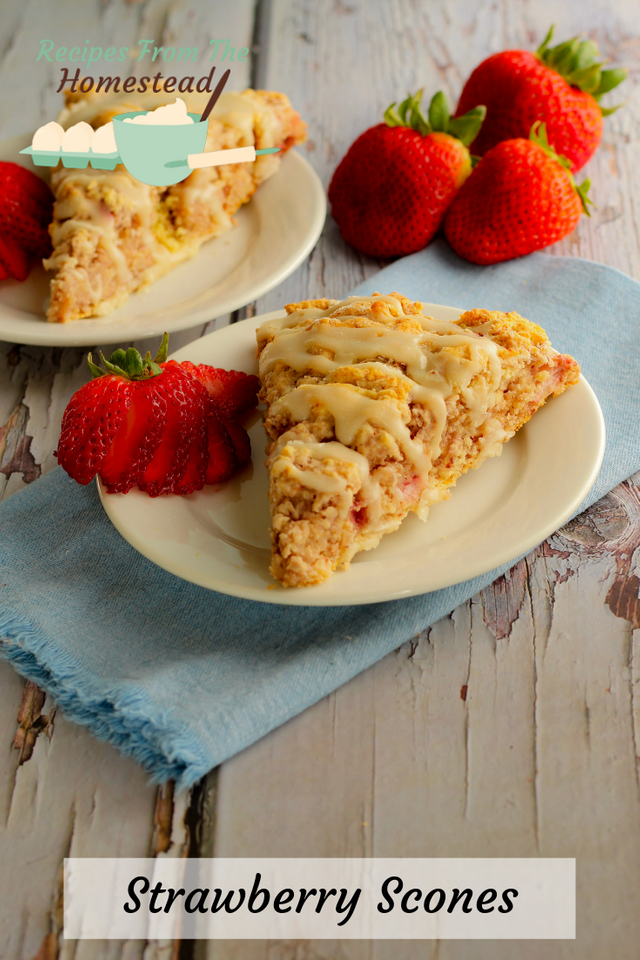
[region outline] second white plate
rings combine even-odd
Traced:
[[[285,156],[277,174],[260,186],[249,204],[240,209],[235,217],[237,224],[231,231],[204,244],[195,257],[179,266],[144,290],[132,294],[124,305],[107,316],[74,321],[63,324],[45,322],[45,316],[49,295],[49,275],[40,267],[34,269],[24,283],[8,280],[0,282],[0,340],[25,344],[64,346],[91,346],[124,342],[189,328],[235,310],[268,292],[290,275],[311,252],[321,232],[326,214],[325,194],[317,174],[301,155],[293,151]],[[0,143],[0,159],[20,163],[39,173],[19,151],[31,142],[31,135],[25,135]]]
[[[169,496],[153,499],[135,490],[126,495],[107,495],[98,485],[105,510],[120,533],[144,556],[181,578],[223,593],[269,603],[317,606],[363,604],[399,599],[439,589],[480,575],[532,549],[564,523],[579,506],[596,479],[604,452],[604,422],[598,401],[585,378],[561,396],[550,400],[503,449],[502,455],[461,477],[449,500],[433,507],[425,524],[411,513],[397,532],[386,536],[375,550],[358,554],[347,571],[337,573],[320,586],[284,590],[269,576],[269,536],[268,481],[264,461],[265,436],[258,413],[250,430],[254,462],[227,484],[207,488],[188,497]],[[256,373],[255,329],[273,313],[228,326],[179,350],[174,358]],[[441,320],[456,320],[459,309],[426,303],[427,313]]]

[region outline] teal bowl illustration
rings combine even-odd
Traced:
[[[184,180],[192,172],[187,163],[187,155],[203,152],[208,130],[208,123],[199,123],[200,115],[189,113],[194,124],[151,124],[123,123],[125,119],[135,117],[147,111],[139,111],[113,116],[115,139],[121,161],[135,178],[148,185],[168,186]]]

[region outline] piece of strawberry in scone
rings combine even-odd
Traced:
[[[262,400],[268,404],[264,427],[271,441],[268,460],[272,522],[272,575],[286,587],[318,584],[339,568],[346,568],[355,553],[375,547],[384,534],[396,530],[409,511],[425,520],[430,505],[446,498],[459,476],[495,454],[551,395],[559,395],[580,376],[577,362],[554,351],[543,329],[514,313],[507,314],[477,309],[466,312],[456,322],[436,320],[425,315],[422,305],[395,293],[388,296],[352,297],[344,301],[318,300],[288,305],[286,318],[267,321],[257,331]]]

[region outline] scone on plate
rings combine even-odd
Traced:
[[[151,283],[197,252],[202,243],[232,228],[235,211],[249,200],[260,184],[279,169],[282,153],[305,139],[306,126],[283,93],[245,89],[243,93],[223,93],[209,119],[206,151],[254,145],[258,149],[279,146],[281,153],[257,157],[254,163],[233,164],[195,170],[185,180],[167,188],[152,187],[138,181],[120,164],[113,171],[58,168],[52,173],[51,184],[55,199],[54,217],[50,230],[54,251],[44,266],[54,273],[47,319],[56,323],[107,314],[124,302],[133,291]],[[121,112],[152,109],[176,97],[144,94],[137,98],[90,93],[71,96],[58,120],[66,127],[83,120],[97,129]],[[189,112],[202,113],[208,99],[207,94],[184,94]]]
[[[411,510],[424,520],[430,505],[450,497],[450,489],[462,474],[501,452],[502,447],[549,397],[557,395],[579,379],[579,365],[570,357],[556,353],[542,328],[516,314],[470,310],[453,323],[436,320],[424,314],[422,305],[395,293],[388,296],[351,297],[343,301],[322,299],[287,305],[285,318],[267,321],[257,330],[261,397],[268,406],[264,425],[270,441],[268,461],[272,523],[272,575],[286,587],[319,584],[338,568],[345,568],[358,551],[374,548],[384,534],[394,531]]]

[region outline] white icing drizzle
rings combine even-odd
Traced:
[[[54,249],[70,234],[82,229],[94,235],[96,246],[102,246],[115,266],[120,284],[128,285],[133,279],[125,257],[118,244],[115,215],[99,196],[88,196],[87,189],[92,183],[114,189],[121,198],[132,205],[139,217],[145,245],[156,247],[157,243],[151,229],[153,205],[152,188],[133,179],[128,173],[120,171],[60,171],[57,175],[58,185],[63,180],[72,188],[62,199],[56,200],[55,209],[56,220],[52,235]]]
[[[64,198],[56,200],[52,240],[55,251],[68,236],[80,230],[88,231],[95,249],[99,246],[106,252],[116,271],[120,287],[125,291],[155,281],[178,262],[191,256],[208,235],[182,238],[171,248],[154,229],[158,215],[158,203],[162,191],[136,180],[120,165],[112,171],[58,168],[51,177],[58,194],[67,186]],[[256,123],[260,125],[262,147],[276,145],[275,133],[267,129],[269,125],[277,127],[277,119],[272,109],[240,93],[224,92],[213,110],[206,150],[218,148],[219,128],[233,127],[240,131],[239,145],[255,144]],[[153,262],[140,274],[134,276],[120,247],[116,216],[99,196],[88,196],[92,182],[98,187],[112,188],[119,200],[131,205],[139,220],[137,227],[141,247],[152,252]],[[204,170],[192,175],[182,188],[183,202],[190,208],[204,207],[210,219],[223,230],[232,227],[232,217],[225,209],[224,183],[210,171]],[[110,96],[100,101],[100,111],[110,108],[151,109],[171,98],[145,94],[133,97]],[[93,120],[98,109],[92,104],[80,102],[62,112],[60,118],[65,126],[78,119]],[[186,95],[188,107],[194,112],[202,112],[209,96]],[[67,253],[54,254],[47,262],[49,269],[56,269],[73,258]],[[102,299],[102,283],[98,276],[91,292],[97,301]],[[70,266],[87,280],[86,272],[75,263]],[[97,313],[107,312],[113,304],[105,310],[98,308]],[[269,161],[277,165],[279,161],[269,157]]]
[[[295,455],[296,449],[303,450],[311,458],[315,460],[333,459],[355,465],[359,472],[361,485],[365,483],[369,476],[369,464],[365,457],[336,441],[320,442],[309,442],[296,439],[289,439],[285,433],[275,446],[270,458],[273,462],[272,471],[273,475],[286,474],[298,480],[303,486],[326,493],[345,492],[348,479],[338,474],[331,475],[313,470],[304,470],[293,463],[291,458]]]
[[[446,419],[446,400],[455,392],[460,393],[481,438],[485,455],[497,451],[506,434],[499,424],[487,415],[502,374],[498,348],[483,327],[479,332],[464,330],[455,322],[439,321],[421,314],[404,314],[400,301],[395,297],[377,295],[330,302],[326,308],[314,307],[296,311],[281,319],[268,321],[258,330],[258,342],[271,338],[260,355],[260,373],[263,380],[281,362],[297,372],[325,377],[342,367],[354,366],[364,371],[361,386],[340,382],[302,383],[271,405],[269,416],[287,415],[297,423],[310,419],[315,405],[327,411],[334,418],[336,441],[313,443],[298,440],[314,458],[333,457],[361,465],[367,459],[351,448],[365,423],[381,429],[393,439],[424,484],[439,452]],[[284,433],[270,455],[272,473],[286,470],[304,485],[325,492],[346,490],[345,479],[297,469],[288,457],[278,460],[291,442]],[[388,377],[409,387],[407,400],[367,395],[367,374]],[[422,405],[431,413],[432,431],[428,445],[412,438],[407,425],[411,416],[409,402]],[[406,319],[419,324],[422,332],[406,331],[371,318],[373,303],[388,302],[397,321]],[[380,502],[380,492],[368,470],[362,477],[363,492],[368,499]],[[473,380],[488,363],[488,378]],[[356,317],[366,318],[366,326],[353,325]],[[429,501],[429,491],[423,489],[422,507]],[[335,324],[337,318],[344,320],[344,326]]]
[[[409,461],[415,465],[419,473],[430,470],[431,458],[426,455],[421,444],[412,439],[404,421],[409,419],[409,407],[392,399],[374,399],[366,396],[351,384],[303,384],[276,402],[270,410],[275,417],[283,408],[290,412],[297,423],[309,419],[314,402],[319,403],[333,416],[335,423],[335,433],[338,440],[347,447],[353,444],[359,431],[366,422],[380,427],[395,439]]]

